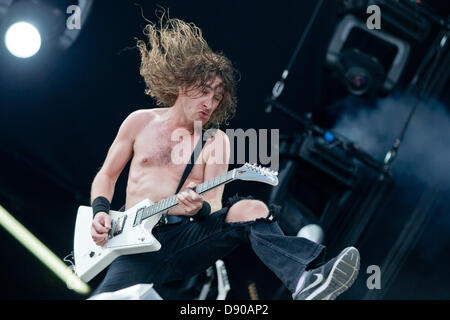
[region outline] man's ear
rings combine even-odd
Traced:
[[[192,91],[194,91],[190,88],[184,86],[180,86],[179,88],[178,86],[179,96],[183,95],[188,96],[192,96]]]

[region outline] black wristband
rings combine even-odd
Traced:
[[[198,211],[199,212],[192,217],[192,218],[197,221],[200,221],[207,217],[210,214],[211,210],[210,204],[206,201],[203,201],[203,203],[202,208]]]
[[[102,196],[98,196],[100,197],[95,198],[92,203],[93,214],[94,216],[99,212],[104,212],[109,213],[110,208],[110,204],[109,200]]]

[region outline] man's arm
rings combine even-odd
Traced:
[[[128,116],[121,125],[115,138],[115,139],[110,147],[105,160],[101,168],[93,180],[91,191],[91,201],[99,196],[103,196],[110,201],[112,201],[116,181],[125,166],[131,158],[133,151],[134,140],[137,134],[137,129],[139,126],[139,122],[142,122],[142,114],[140,111],[136,111]]]
[[[222,130],[218,130],[212,139],[209,151],[207,156],[206,165],[204,171],[204,181],[207,181],[228,172],[230,152],[230,144],[228,136]],[[224,184],[205,193],[203,197],[204,200],[209,202],[211,208],[211,212],[214,212],[222,208],[222,198],[225,186]]]
[[[103,196],[111,203],[113,196],[116,182],[121,172],[132,156],[134,141],[143,123],[149,119],[140,111],[136,111],[129,115],[124,121],[120,127],[116,136],[108,152],[105,160],[101,168],[95,177],[92,184],[91,191],[91,202],[98,197]],[[91,234],[94,241],[97,245],[103,245],[108,231],[109,231],[111,219],[106,212],[99,212],[95,217],[91,229]]]

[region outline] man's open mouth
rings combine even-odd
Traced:
[[[210,116],[208,114],[202,111],[199,112],[199,113],[202,118],[206,119]]]

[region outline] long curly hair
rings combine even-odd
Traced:
[[[150,22],[143,30],[148,39],[148,43],[138,39],[137,44],[141,57],[140,74],[144,79],[146,86],[145,93],[153,97],[159,107],[172,107],[179,94],[179,89],[203,89],[218,76],[222,80],[223,92],[223,98],[204,127],[219,127],[222,123],[229,124],[226,122],[235,115],[236,107],[236,84],[238,72],[232,65],[231,61],[222,54],[213,52],[203,37],[201,29],[193,23],[188,23],[181,20],[162,16],[159,20],[158,25]]]

